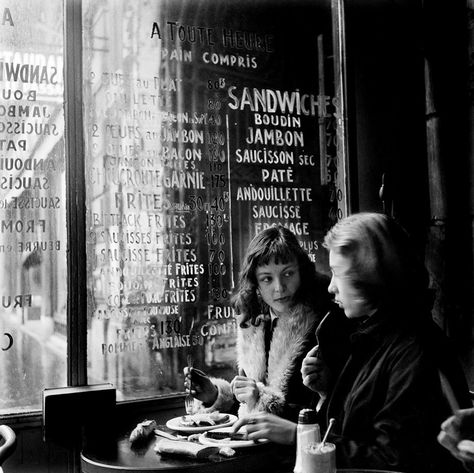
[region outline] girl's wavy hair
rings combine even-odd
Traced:
[[[328,249],[350,258],[352,262],[351,270],[346,275],[369,303],[377,307],[387,308],[393,313],[397,308],[410,306],[420,311],[420,317],[431,309],[432,295],[429,289],[429,277],[421,256],[417,251],[410,237],[403,227],[393,219],[383,214],[366,212],[355,214],[340,221],[326,234],[323,246]],[[408,310],[403,310],[398,313],[397,317],[407,314]],[[413,314],[417,310],[408,312]]]
[[[254,325],[261,323],[257,320],[258,314],[269,314],[269,307],[259,299],[257,292],[258,284],[256,276],[257,267],[268,264],[273,260],[278,264],[285,264],[296,258],[299,268],[301,284],[295,295],[295,303],[301,303],[310,304],[314,296],[316,272],[315,266],[292,232],[281,224],[277,224],[262,231],[253,238],[249,244],[241,267],[238,290],[232,300],[236,312],[240,317],[240,327],[244,328],[249,326],[249,322]]]

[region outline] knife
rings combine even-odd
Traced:
[[[215,431],[211,430],[206,432],[206,437],[213,439],[219,440],[226,439],[241,441],[245,441],[248,440],[247,434],[245,433],[235,433],[229,432]]]
[[[186,439],[186,437],[174,435],[165,431],[158,429],[154,429],[154,431],[155,435],[159,436],[172,440],[181,440]]]

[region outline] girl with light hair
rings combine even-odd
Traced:
[[[394,219],[380,213],[358,213],[341,220],[326,235],[324,245],[329,251],[329,262],[332,276],[328,289],[348,319],[355,321],[356,326],[350,338],[350,349],[347,361],[330,392],[321,394],[327,397],[322,414],[337,419],[330,438],[337,446],[339,466],[382,468],[413,473],[430,472],[456,472],[458,467],[436,442],[440,423],[454,406],[465,406],[470,404],[469,394],[465,377],[448,340],[433,321],[430,314],[432,300],[428,275],[422,260],[408,234]],[[305,359],[302,370],[305,385],[313,387],[319,383],[312,377],[311,366],[315,359]],[[325,361],[324,340],[320,340],[321,358]]]

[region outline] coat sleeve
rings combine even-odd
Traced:
[[[194,399],[195,412],[211,412],[216,411],[223,412],[232,413],[236,412],[237,408],[237,402],[233,394],[230,384],[227,380],[220,378],[210,378],[214,385],[217,387],[218,393],[216,400],[213,404],[209,406],[205,406],[201,401]]]
[[[330,439],[336,446],[338,466],[363,467],[400,470],[410,472],[458,471],[456,462],[451,462],[436,442],[436,438],[440,424],[447,412],[442,413],[445,406],[442,401],[436,367],[415,346],[405,347],[394,353],[387,364],[380,369],[386,370],[385,376],[380,378],[385,384],[385,396],[374,395],[373,399],[377,402],[376,406],[366,405],[365,414],[373,418],[369,431],[350,436],[353,426],[344,430],[349,430],[345,436],[332,435]],[[450,465],[447,470],[439,466],[446,460]],[[358,409],[363,416],[364,409]]]
[[[261,382],[257,382],[257,386],[259,393],[259,398],[255,406],[251,409],[246,403],[241,403],[238,412],[240,418],[241,416],[258,412],[268,412],[277,415],[282,415],[285,407],[285,397],[281,392],[268,386]]]

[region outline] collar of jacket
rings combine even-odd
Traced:
[[[248,377],[264,383],[277,389],[285,391],[289,377],[294,370],[296,359],[309,349],[306,345],[309,333],[314,333],[316,327],[317,317],[313,311],[306,306],[299,304],[294,307],[290,315],[280,317],[273,334],[268,359],[268,366],[265,350],[264,334],[265,324],[261,323],[257,326],[251,325],[246,328],[239,328],[237,339],[238,367],[244,369]]]
[[[359,325],[350,337],[351,343],[354,348],[361,348],[365,349],[371,346],[379,346],[381,341],[382,341],[399,330],[393,320],[390,319],[385,312],[379,310],[372,315],[372,316],[364,318],[360,321]]]

